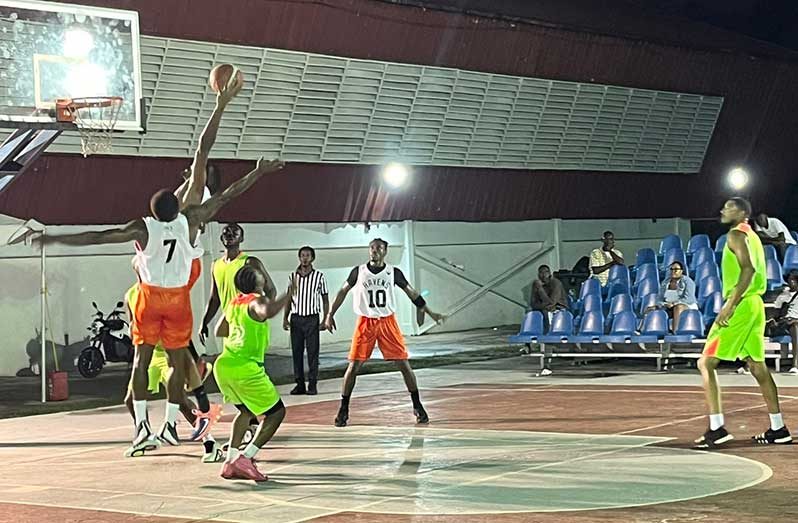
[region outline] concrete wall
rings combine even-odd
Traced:
[[[495,288],[497,294],[489,292],[451,317],[444,325],[433,327],[434,332],[451,331],[518,323],[538,266],[543,262],[555,267],[569,267],[598,244],[602,231],[612,229],[629,264],[633,262],[636,249],[648,246],[656,248],[662,235],[679,232],[686,241],[689,236],[689,221],[672,219],[666,220],[537,221],[493,223],[426,222],[373,224],[368,232],[359,224],[245,224],[245,250],[261,258],[280,288],[286,286],[288,274],[297,266],[296,251],[301,245],[311,245],[317,250],[317,266],[327,277],[332,299],[353,266],[367,260],[367,243],[376,236],[390,242],[388,261],[401,267],[434,310],[448,313],[483,284],[498,277],[514,266],[518,269]],[[95,300],[102,310],[109,311],[134,281],[130,266],[131,245],[76,248],[49,246],[46,253],[49,323],[47,338],[59,346],[70,345],[69,354],[75,354],[83,347],[92,311],[91,302]],[[29,364],[29,354],[38,359],[38,332],[40,325],[40,255],[32,247],[23,246],[0,246],[0,375],[12,375]],[[210,264],[221,252],[219,224],[210,224],[202,239],[206,251],[203,275],[192,294],[196,324],[201,319],[210,286]],[[349,339],[355,322],[348,299],[336,318],[340,329],[334,334],[322,333],[322,342]],[[410,301],[400,299],[399,321],[406,335],[418,333]],[[287,347],[288,339],[278,318],[272,320],[272,344]],[[53,227],[51,233],[72,232],[89,228]],[[220,350],[213,339],[205,350],[212,354]],[[440,266],[450,267],[452,274]]]

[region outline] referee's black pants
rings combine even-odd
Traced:
[[[308,371],[308,384],[315,384],[318,378],[319,358],[320,321],[318,314],[305,316],[292,314],[290,320],[290,332],[295,382],[304,388],[305,378],[303,356],[307,347]]]

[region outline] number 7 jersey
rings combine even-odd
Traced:
[[[396,310],[395,283],[395,268],[387,263],[382,270],[375,274],[368,268],[367,264],[359,265],[357,280],[353,288],[353,310],[359,316],[370,318],[383,318],[393,315]]]
[[[167,288],[183,287],[188,283],[191,272],[192,259],[202,257],[203,251],[201,246],[193,247],[190,241],[188,221],[184,214],[179,214],[177,218],[169,222],[163,222],[150,217],[143,218],[148,232],[147,246],[142,250],[136,243],[136,254],[134,258],[134,265],[142,283],[158,287]]]

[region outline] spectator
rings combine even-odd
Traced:
[[[777,249],[781,261],[783,261],[786,250],[791,245],[796,245],[796,241],[792,236],[790,231],[784,223],[777,218],[768,217],[766,214],[762,213],[755,218],[754,228],[763,243],[772,245]]]
[[[562,282],[553,276],[548,265],[540,265],[538,272],[538,279],[534,281],[532,286],[531,305],[532,310],[542,311],[550,324],[551,317],[554,312],[558,310],[567,309],[567,296]]]
[[[794,375],[798,375],[798,271],[793,270],[788,273],[787,278],[788,287],[784,288],[782,292],[776,299],[774,304],[779,311],[777,317],[768,321],[773,323],[771,331],[771,335],[782,335],[787,334],[791,336],[793,356],[792,365],[788,373]]]
[[[603,234],[603,244],[601,248],[597,248],[592,251],[590,255],[590,265],[592,277],[598,279],[602,287],[606,286],[609,278],[609,270],[614,265],[624,265],[624,261],[622,253],[615,248],[615,240],[613,232],[606,230]]]
[[[684,267],[681,262],[676,261],[672,263],[669,269],[671,274],[662,282],[659,293],[657,305],[648,308],[645,312],[657,309],[664,309],[672,319],[672,331],[675,331],[678,327],[680,316],[685,310],[692,309],[698,310],[698,306],[696,298],[696,286],[692,279],[685,275],[684,271]]]

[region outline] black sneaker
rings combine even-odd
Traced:
[[[418,408],[414,408],[414,413],[416,417],[417,424],[425,424],[429,423],[429,417],[423,406],[419,405]]]
[[[290,395],[305,395],[307,391],[303,383],[302,385],[297,384],[290,392]]]
[[[734,439],[734,437],[722,426],[715,430],[709,430],[701,437],[695,440],[696,448],[704,448],[702,449],[716,448]]]
[[[769,429],[762,433],[752,437],[752,442],[759,444],[792,444],[792,438],[788,429],[785,426],[777,430]]]
[[[308,384],[307,392],[307,395],[317,395],[318,393],[316,384],[312,382]]]
[[[334,422],[335,427],[346,427],[349,417],[348,408],[341,407],[339,410]]]

